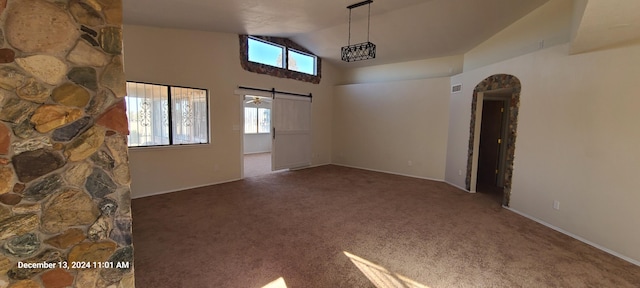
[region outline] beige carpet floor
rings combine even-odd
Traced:
[[[493,196],[479,193],[469,194],[443,183],[330,165],[315,168],[257,176],[234,182],[133,200],[136,288],[189,287],[250,287],[261,288],[356,287],[403,288],[424,287],[436,288],[447,287],[640,287],[640,268],[502,208]]]

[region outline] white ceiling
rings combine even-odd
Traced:
[[[340,61],[340,47],[347,45],[349,6],[361,0],[128,0],[124,3],[124,22],[128,24],[245,34],[287,37],[321,57],[341,67],[359,67],[455,55],[466,52],[549,0],[375,0],[371,5],[371,15],[370,40],[377,45],[377,59],[348,63]],[[352,9],[352,44],[366,41],[368,6]]]
[[[340,61],[340,47],[348,45],[348,21],[349,11],[346,7],[361,0],[124,0],[124,22],[128,24],[244,34],[285,37],[289,38],[321,57],[341,67],[359,67],[449,56],[465,53],[549,0],[375,0],[371,5],[370,41],[377,45],[377,59],[348,63]],[[581,53],[605,48],[640,39],[640,0],[574,0],[578,12],[571,49],[572,53]],[[351,44],[367,41],[367,18],[369,5],[352,9]]]

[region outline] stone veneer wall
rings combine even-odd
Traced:
[[[128,131],[124,98],[126,91],[122,60],[122,0],[0,0],[0,157],[0,287],[134,287],[133,260],[127,139]],[[18,268],[18,262],[53,263],[54,268],[38,269]],[[71,267],[74,262],[87,263],[79,267]],[[103,268],[112,264],[121,268]]]
[[[316,69],[317,75],[313,75],[276,67],[248,61],[248,39],[249,35],[239,35],[240,53],[240,62],[244,70],[256,73],[269,75],[281,78],[288,78],[315,84],[319,84],[321,79],[321,72],[322,62],[320,57],[316,57]],[[309,50],[286,38],[262,36],[252,36],[269,42],[274,43],[313,55]]]
[[[515,150],[515,144],[517,133],[517,123],[519,111],[520,101],[521,84],[518,78],[512,75],[504,74],[496,74],[485,79],[474,88],[471,111],[470,132],[467,167],[465,184],[467,190],[471,190],[472,167],[472,163],[474,148],[475,124],[477,109],[478,93],[505,88],[512,88],[509,111],[509,123],[506,142],[506,169],[504,177],[504,191],[502,204],[508,207],[510,202],[511,187],[512,181],[513,169]]]

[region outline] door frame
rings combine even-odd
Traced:
[[[502,142],[499,147],[497,163],[499,167],[496,167],[498,171],[497,173],[496,186],[500,187],[504,187],[504,177],[498,176],[505,174],[507,164],[506,159],[508,132],[509,118],[507,114],[510,106],[511,97],[509,88],[478,93],[478,101],[482,101],[482,109],[478,109],[480,122],[482,122],[484,112],[484,105],[486,101],[490,101],[501,102],[504,114],[501,116],[500,138]],[[486,123],[479,123],[479,127],[477,137],[480,141],[482,137],[482,126]],[[478,163],[478,167],[481,163],[479,158]],[[480,157],[480,153],[478,153],[478,157]],[[479,168],[477,173],[480,173]]]
[[[254,96],[259,96],[264,97],[273,98],[273,93],[257,90],[252,90],[244,89],[239,86],[239,88],[234,90],[234,94],[238,101],[239,113],[238,125],[234,124],[232,128],[235,131],[239,131],[240,148],[239,151],[240,171],[240,179],[245,179],[244,170],[244,131],[244,110],[245,98],[247,95]]]
[[[508,207],[510,202],[512,178],[514,169],[514,158],[520,100],[521,85],[519,79],[513,75],[505,74],[496,74],[486,78],[474,87],[471,107],[470,128],[466,180],[465,178],[466,189],[471,192],[475,192],[477,181],[479,141],[480,125],[482,113],[482,102],[485,92],[501,90],[504,91],[511,91],[511,97],[508,110],[509,124],[505,141],[506,150],[504,180],[504,191],[502,205]]]
[[[273,133],[274,113],[274,108],[273,104],[275,103],[277,97],[283,98],[294,97],[308,97],[310,102],[312,103],[312,94],[302,94],[278,91],[274,88],[270,90],[261,89],[238,86],[238,88],[234,90],[234,94],[238,97],[239,113],[238,125],[234,124],[233,127],[233,131],[239,131],[240,143],[239,155],[240,167],[240,179],[244,179],[244,144],[244,100],[247,95],[252,96],[257,96],[271,98],[272,100],[271,115],[271,126],[272,128],[271,133]],[[310,107],[309,114],[310,119],[309,128],[309,133],[312,133],[312,110]],[[272,156],[272,171],[273,169],[273,156],[276,155],[272,141],[272,148],[271,152]],[[287,168],[285,169],[293,170],[307,167],[308,166],[295,167]],[[312,141],[312,134],[309,135],[310,141]],[[309,165],[311,165],[311,159],[309,159]],[[308,149],[312,149],[310,145]]]
[[[246,95],[244,94],[240,94],[236,93],[239,97],[240,114],[239,125],[240,137],[239,135],[240,141],[240,153],[239,157],[240,161],[240,179],[244,179],[244,168],[245,170],[244,163],[244,134],[245,130],[244,123],[245,115],[244,111],[244,107]]]

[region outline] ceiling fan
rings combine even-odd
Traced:
[[[250,97],[253,99],[250,100],[245,102],[245,103],[250,104],[260,105],[263,102],[260,97],[254,96]]]

